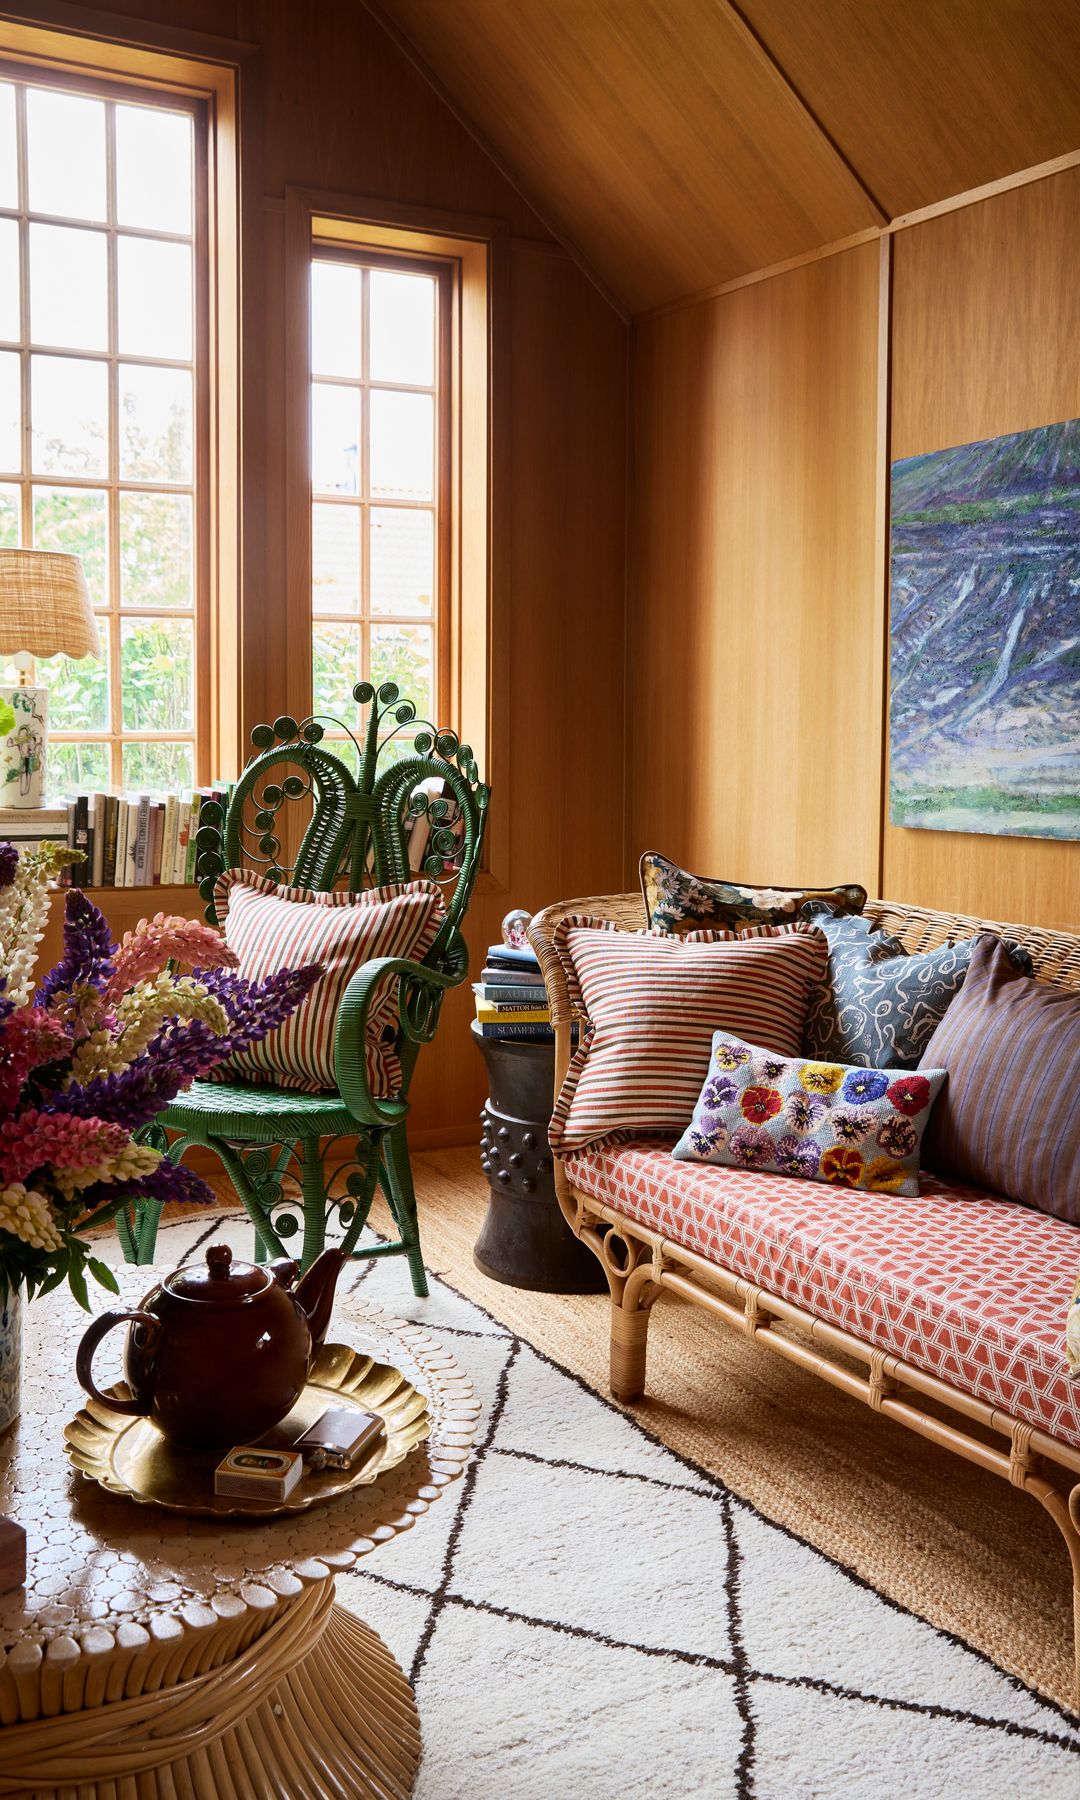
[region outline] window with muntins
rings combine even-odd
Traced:
[[[439,711],[445,674],[447,511],[449,440],[444,349],[449,310],[447,273],[442,266],[349,251],[316,251],[311,264],[311,578],[313,710],[355,728],[357,709],[350,690],[358,680],[393,681],[428,719]]]
[[[50,692],[50,784],[53,794],[100,788],[175,789],[209,777],[206,761],[205,338],[207,279],[204,115],[195,101],[56,77],[20,79],[0,66],[0,543],[69,551],[81,556],[99,625],[104,657],[74,662],[60,656],[38,664],[37,678]]]

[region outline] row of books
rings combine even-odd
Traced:
[[[480,980],[473,984],[479,1030],[484,1037],[552,1042],[554,1038],[546,989],[537,958],[531,949],[516,949],[500,944],[489,947]]]
[[[0,812],[0,838],[26,850],[47,842],[61,842],[84,851],[84,859],[68,866],[61,878],[62,885],[112,888],[190,884],[195,882],[196,837],[201,809],[207,799],[227,804],[230,788],[225,784],[180,795],[131,797],[105,792],[82,794],[42,809],[10,809]]]

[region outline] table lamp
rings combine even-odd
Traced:
[[[100,645],[81,563],[75,555],[41,550],[0,548],[0,657],[14,657],[19,667],[19,685],[0,687],[0,806],[28,808],[43,806],[46,787],[47,691],[30,682],[31,659],[63,654],[73,658],[100,654]]]

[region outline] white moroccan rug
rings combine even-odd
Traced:
[[[442,1336],[475,1382],[485,1408],[474,1461],[418,1532],[399,1537],[361,1571],[339,1579],[339,1599],[381,1633],[414,1682],[426,1747],[415,1794],[424,1800],[623,1800],[627,1793],[728,1800],[800,1800],[804,1797],[929,1800],[1076,1800],[1080,1792],[1080,1727],[978,1654],[893,1604],[730,1494],[721,1482],[674,1454],[590,1389],[436,1278],[428,1301],[414,1300],[402,1260],[360,1263],[349,1282],[399,1316],[415,1318]],[[158,1260],[179,1263],[218,1235],[249,1254],[247,1219],[221,1213],[161,1229]]]

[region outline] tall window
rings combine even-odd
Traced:
[[[197,646],[203,582],[199,483],[202,404],[199,400],[205,296],[202,116],[184,101],[5,78],[0,69],[0,542],[75,552],[81,557],[99,622],[103,660],[54,658],[38,665],[37,678],[50,690],[51,792],[113,786],[137,790],[179,787],[209,773],[196,768],[203,691]]]
[[[446,611],[448,441],[444,371],[448,276],[441,265],[409,264],[344,252],[316,256],[311,268],[311,489],[313,709],[353,725],[357,714],[350,690],[356,680],[394,681],[428,718],[438,709],[444,665],[439,638]]]

